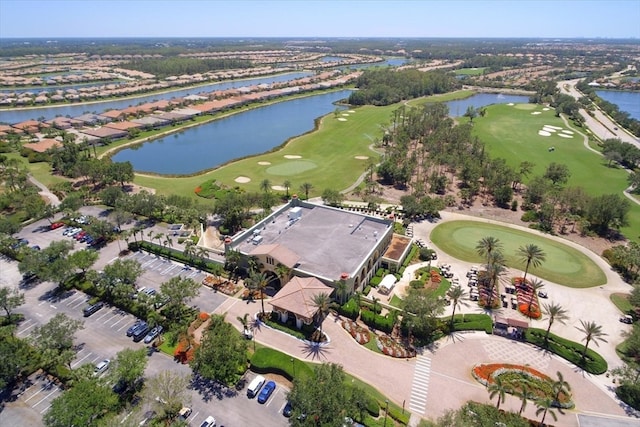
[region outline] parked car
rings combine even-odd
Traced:
[[[62,222],[55,222],[50,225],[50,229],[53,230],[63,227],[65,224]]]
[[[100,375],[105,372],[109,368],[110,364],[110,359],[106,359],[96,364],[94,371],[94,375],[96,376]]]
[[[619,318],[620,322],[627,324],[632,324],[633,322],[633,317],[630,315],[624,315]]]
[[[287,401],[286,404],[283,409],[282,413],[285,417],[290,418],[293,412],[293,409],[290,401]]]
[[[78,240],[79,240],[84,237],[87,233],[87,232],[83,230],[81,231],[75,235],[74,236],[75,239]]]
[[[243,334],[246,339],[250,340],[253,338],[253,334],[251,329],[247,326],[245,328],[244,326]]]
[[[88,306],[83,309],[83,315],[84,317],[88,317],[90,316],[99,310],[104,307],[104,302],[100,301],[96,303]]]
[[[161,334],[163,330],[162,326],[158,325],[148,332],[144,339],[144,343],[147,344],[151,343],[154,340]]]
[[[538,291],[538,296],[541,298],[546,298],[544,299],[548,298],[548,294],[544,291]]]
[[[259,403],[264,404],[269,398],[275,389],[276,385],[274,381],[268,381],[263,387],[260,392],[257,399]]]
[[[136,330],[132,335],[133,340],[134,342],[138,342],[145,338],[149,331],[150,330],[147,324],[145,322],[144,326]]]
[[[127,329],[126,334],[129,338],[130,337],[138,330],[147,327],[147,323],[141,320],[137,320],[132,326]]]
[[[200,427],[216,427],[216,421],[214,417],[212,416],[208,416],[203,422]]]
[[[178,419],[185,420],[191,415],[192,411],[192,409],[188,407],[184,407],[179,411],[178,418]]]

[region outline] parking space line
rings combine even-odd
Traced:
[[[191,420],[194,420],[197,416],[198,414],[199,416],[199,411],[197,412],[196,413],[191,415],[189,418],[191,418]]]
[[[122,315],[118,313],[111,313],[114,314],[102,323],[105,324],[105,325],[112,321],[115,318],[121,317]],[[122,320],[121,318],[120,320]]]
[[[20,335],[25,332],[34,327],[38,324],[34,323],[29,326],[17,332],[16,335]]]
[[[110,314],[112,314],[112,312],[113,311],[109,310],[107,311],[98,317],[94,319],[96,319],[96,321],[99,321]]]
[[[47,405],[41,412],[40,410],[40,414],[42,414],[48,410],[51,406],[51,404]]]
[[[123,326],[116,330],[118,331],[118,332],[122,330],[128,326],[128,323],[125,323]]]
[[[31,396],[25,400],[25,404],[27,402],[42,392],[42,389],[39,390]]]
[[[110,328],[112,328],[116,326],[121,322],[127,319],[127,317],[126,316],[122,316],[119,320],[111,325]]]
[[[58,388],[56,386],[53,391],[51,391],[48,395],[44,397],[39,401],[32,406],[32,408],[34,408],[44,401],[53,394],[57,392],[58,390]]]
[[[88,354],[79,360],[71,364],[71,368],[75,368],[73,367],[77,366],[84,360],[93,354],[94,353],[89,352]]]
[[[86,297],[86,296],[82,294],[78,295],[80,296],[77,296],[69,301],[66,305],[69,306],[76,302],[77,301],[81,299],[87,298]]]

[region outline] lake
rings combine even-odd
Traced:
[[[136,171],[144,171],[162,174],[190,174],[217,167],[232,160],[269,151],[292,137],[303,134],[313,129],[315,119],[335,111],[335,101],[348,98],[351,91],[341,90],[282,102],[254,109],[182,131],[135,147],[121,150],[111,158],[115,161],[130,161]]]
[[[609,102],[618,106],[619,110],[629,113],[630,117],[640,121],[640,92],[605,90],[599,90],[595,92],[599,97]]]
[[[46,107],[23,110],[0,110],[0,123],[14,124],[33,119],[43,118],[49,120],[59,116],[65,116],[76,117],[87,112],[98,113],[113,109],[122,109],[143,103],[182,97],[189,95],[254,85],[288,81],[310,76],[313,72],[295,72],[276,75],[215,83],[184,89],[173,90],[169,92],[148,95],[122,100],[115,100],[86,104],[77,104],[54,107]]]
[[[334,102],[349,97],[350,90],[337,91],[278,103],[240,113],[206,124],[188,129],[135,147],[121,150],[111,158],[115,161],[130,161],[136,171],[143,171],[164,174],[178,175],[191,174],[217,167],[232,160],[268,152],[293,137],[300,135],[313,129],[315,119],[330,113],[336,109]],[[452,115],[462,115],[470,104],[476,108],[497,103],[528,103],[528,96],[519,96],[481,93],[463,100],[447,102]]]

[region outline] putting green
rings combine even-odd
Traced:
[[[267,168],[266,171],[268,174],[282,176],[289,176],[297,174],[316,168],[317,164],[313,162],[305,160],[294,160],[292,161],[288,161],[284,163]]]
[[[534,244],[540,247],[546,254],[546,261],[538,268],[530,267],[529,272],[539,277],[564,286],[575,288],[586,288],[606,284],[606,277],[603,271],[589,258],[578,250],[556,241],[527,232],[497,225],[474,221],[449,221],[436,226],[431,233],[430,238],[436,246],[448,254],[464,261],[480,263],[484,260],[477,254],[476,247],[479,241],[483,238],[489,236],[499,239],[502,244],[502,250],[505,257],[507,266],[524,271],[525,264],[517,257],[517,251],[519,247],[529,244]]]

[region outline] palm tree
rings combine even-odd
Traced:
[[[289,196],[289,190],[291,186],[291,182],[289,180],[285,180],[282,185],[285,189],[286,193],[286,197],[288,200]]]
[[[234,273],[237,269],[242,256],[241,256],[240,252],[239,252],[235,250],[229,250],[226,254],[226,266],[228,270],[232,273]]]
[[[271,185],[270,181],[268,179],[264,179],[260,184],[260,189],[264,191],[265,193],[269,192]]]
[[[374,313],[377,313],[377,306],[380,299],[373,296],[372,299],[372,309]]]
[[[528,399],[534,397],[534,396],[530,391],[528,387],[526,382],[522,382],[520,386],[520,390],[517,394],[517,396],[521,398],[521,406],[519,410],[518,415],[521,415],[524,410],[526,407]]]
[[[586,322],[582,320],[580,320],[582,328],[576,327],[577,329],[585,334],[585,346],[581,358],[581,362],[584,361],[589,344],[592,340],[599,347],[598,341],[605,342],[608,341],[602,337],[609,335],[602,331],[602,326],[595,323],[591,321]]]
[[[314,295],[312,299],[313,305],[318,311],[319,317],[319,321],[318,321],[320,328],[320,332],[322,335],[322,324],[324,319],[326,315],[329,311],[330,298],[328,294],[324,293],[319,293]]]
[[[553,408],[554,402],[553,398],[549,397],[545,397],[536,401],[536,405],[538,408],[536,411],[536,415],[543,414],[541,421],[541,426],[545,426],[544,421],[548,412],[556,422],[557,421],[557,417],[555,413],[552,408]]]
[[[246,313],[242,316],[237,316],[237,320],[242,324],[243,328],[243,330],[247,330],[248,328],[248,323],[249,325],[248,318],[249,314],[247,313]]]
[[[477,253],[481,256],[485,257],[487,260],[487,264],[490,264],[489,260],[491,255],[494,251],[498,250],[498,251],[502,249],[502,243],[496,237],[488,236],[483,238],[477,243],[476,248]]]
[[[311,183],[305,182],[300,186],[300,190],[305,193],[305,199],[308,200],[309,196],[309,192],[313,189],[313,185]]]
[[[531,290],[531,294],[529,298],[528,309],[528,313],[531,313],[531,308],[536,297],[538,290],[543,288],[544,287],[544,283],[540,280],[538,279],[534,279],[530,284],[529,286]]]
[[[497,286],[499,278],[503,275],[506,270],[505,266],[501,263],[497,262],[493,262],[486,266],[487,270],[487,274],[489,279],[489,292],[488,307],[493,307],[493,302],[494,292]],[[502,254],[499,252],[494,252],[491,256],[491,258],[495,257]]]
[[[561,372],[557,371],[558,380],[553,382],[552,386],[554,393],[554,400],[556,405],[559,405],[560,401],[560,395],[563,393],[567,395],[571,392],[571,387],[569,383],[565,381]]]
[[[459,286],[454,286],[447,291],[446,295],[451,301],[453,306],[453,310],[451,318],[451,325],[453,325],[454,318],[457,306],[459,308],[461,304],[461,300],[467,292]]]
[[[341,279],[336,284],[336,288],[340,304],[344,304],[344,298],[346,294],[347,289],[347,285],[345,281]]]
[[[526,278],[528,270],[531,265],[535,268],[539,267],[546,258],[546,254],[541,248],[534,244],[529,244],[520,247],[517,251],[517,255],[521,261],[526,263],[523,282],[526,284]]]
[[[191,240],[187,240],[186,242],[185,240],[185,248],[184,246],[183,254],[188,257],[191,262],[193,263],[193,259],[196,253],[195,243]]]
[[[285,285],[289,278],[291,271],[292,270],[283,264],[279,263],[275,267],[274,271],[276,275],[280,281],[281,287]]]
[[[269,283],[269,280],[265,273],[259,273],[253,272],[249,278],[250,288],[255,290],[259,290],[260,294],[262,315],[265,316],[264,301],[264,291]]]
[[[504,402],[506,398],[506,394],[509,390],[502,382],[501,377],[496,377],[493,383],[489,384],[487,389],[490,394],[490,401],[497,395],[498,397],[496,409],[500,409],[500,404]]]
[[[547,329],[545,335],[545,348],[548,344],[548,335],[549,337],[551,327],[555,320],[565,325],[565,321],[569,319],[567,312],[561,305],[553,303],[549,304],[543,304],[544,313],[549,317],[549,321]]]

